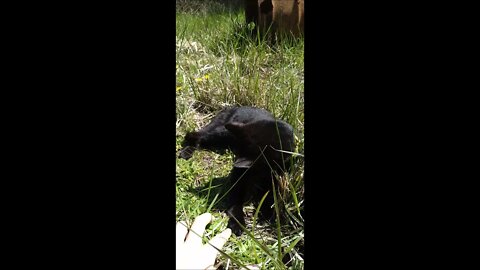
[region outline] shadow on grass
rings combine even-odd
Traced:
[[[199,197],[207,198],[207,203],[210,207],[211,204],[212,206],[211,210],[222,211],[226,212],[229,207],[229,194],[226,194],[231,187],[232,189],[232,184],[229,180],[229,176],[220,177],[214,178],[209,182],[205,183],[204,185],[193,188],[185,190]],[[254,195],[248,200],[245,202],[244,206],[249,203],[253,203],[255,208],[258,207],[258,203],[260,200],[261,195],[253,192]],[[259,217],[259,221],[272,220],[263,218],[260,214]]]
[[[199,197],[203,197],[207,198],[207,204],[210,206],[216,200],[212,208],[213,210],[226,211],[228,208],[228,195],[224,197],[221,201],[218,201],[228,190],[231,186],[229,183],[228,176],[220,177],[214,178],[209,182],[208,182],[203,185],[194,188],[192,187],[186,190],[186,191],[191,193]]]
[[[233,187],[228,175],[227,176],[214,178],[209,182],[197,187],[191,187],[185,191],[192,193],[200,198],[207,198],[207,204],[208,206],[212,205],[211,210],[226,212],[231,205],[229,203],[229,194],[225,194]],[[256,188],[256,184],[254,186],[247,196],[250,196],[243,205],[244,207],[249,204],[253,202],[253,206],[256,210],[258,206],[261,199],[264,194],[259,192]],[[261,210],[258,217],[257,223],[262,224],[266,223],[274,224],[275,220],[275,215],[263,216]],[[251,213],[252,217],[247,212],[245,216],[247,223],[252,219],[254,213]],[[280,217],[284,223],[283,216]]]

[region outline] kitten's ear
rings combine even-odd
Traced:
[[[240,157],[236,159],[233,165],[236,168],[249,168],[253,165],[253,161],[247,158],[241,157]]]
[[[225,123],[225,128],[232,133],[237,136],[243,136],[244,132],[244,128],[245,124],[238,122],[230,122],[226,124]]]

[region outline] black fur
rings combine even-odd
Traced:
[[[234,165],[229,175],[229,180],[232,184],[236,183],[230,192],[227,212],[230,217],[229,226],[236,235],[240,235],[242,231],[240,227],[234,219],[245,225],[243,209],[243,204],[250,199],[259,200],[266,192],[270,191],[263,204],[261,210],[262,216],[267,219],[273,218],[273,211],[271,207],[274,203],[272,191],[272,170],[280,174],[289,169],[289,161],[290,155],[276,150],[293,151],[294,147],[293,129],[288,123],[274,118],[272,114],[262,109],[244,106],[240,107],[230,107],[225,109],[212,119],[210,123],[198,131],[187,133],[182,144],[182,148],[179,153],[179,158],[190,159],[196,149],[210,150],[222,154],[229,148],[235,155]]]

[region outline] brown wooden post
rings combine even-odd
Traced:
[[[247,23],[253,22],[263,35],[268,31],[271,33],[283,33],[292,34],[295,36],[300,36],[304,31],[304,0],[245,0],[245,15]]]
[[[299,11],[299,17],[300,15],[299,22],[299,29],[302,34],[304,33],[304,0],[300,0],[298,1]]]
[[[247,24],[251,22],[255,23],[256,25],[258,22],[258,0],[244,0],[245,6],[245,14],[246,22]]]
[[[272,0],[273,10],[273,19],[277,33],[290,33],[295,36],[299,36],[303,32],[304,22],[304,7],[303,0]]]
[[[273,9],[272,0],[258,0],[259,18],[259,27],[262,34],[268,33],[272,34],[275,32],[274,25],[272,25],[273,20],[272,19]]]

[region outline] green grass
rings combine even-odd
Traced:
[[[265,108],[277,117],[290,123],[295,130],[297,153],[303,154],[304,105],[303,86],[303,39],[287,39],[272,45],[258,37],[249,37],[249,26],[244,25],[243,10],[222,5],[215,1],[177,1],[176,30],[176,79],[177,149],[180,149],[180,144],[186,132],[203,127],[225,105],[248,105]],[[276,185],[279,194],[276,198],[276,207],[281,220],[275,224],[264,224],[256,221],[256,210],[251,204],[245,206],[248,232],[239,237],[232,235],[223,250],[226,254],[219,259],[225,269],[240,269],[242,265],[258,265],[260,269],[303,269],[302,249],[303,243],[303,218],[299,212],[303,207],[303,159],[299,157],[291,172],[281,177]],[[221,155],[204,151],[197,151],[190,160],[177,159],[176,172],[176,210],[177,220],[193,221],[196,216],[207,211],[213,214],[215,219],[207,230],[207,239],[225,229],[228,220],[224,212],[218,210],[224,201],[222,197],[226,188],[218,178],[227,176],[231,168],[233,159],[232,154]]]

